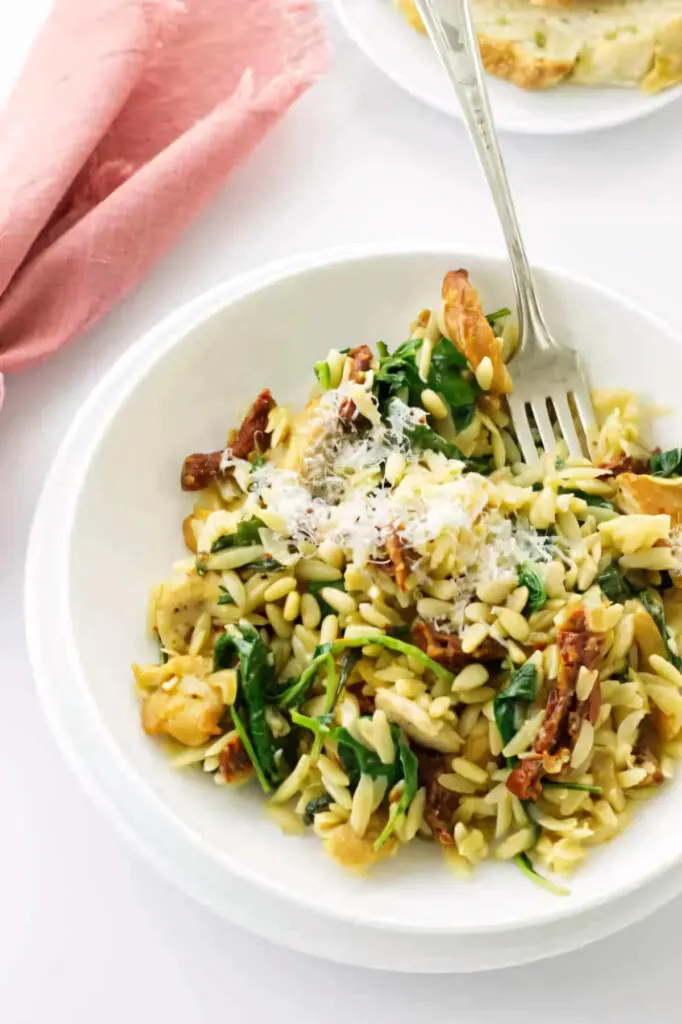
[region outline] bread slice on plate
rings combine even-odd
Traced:
[[[544,89],[565,81],[587,86],[610,85],[640,87],[644,92],[653,93],[682,82],[682,0],[524,0],[471,0],[483,63],[488,72],[526,89]],[[413,27],[423,30],[414,0],[394,0]],[[447,17],[447,0],[442,0],[441,9]]]

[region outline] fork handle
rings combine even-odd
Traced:
[[[457,94],[468,130],[487,180],[502,228],[510,260],[523,347],[534,344],[543,349],[549,347],[548,332],[539,306],[499,145],[490,108],[469,0],[449,0],[447,21],[436,11],[436,0],[416,0],[422,19],[441,62]]]

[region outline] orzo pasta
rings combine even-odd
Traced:
[[[682,519],[682,450],[651,453],[640,442],[640,408],[630,392],[594,392],[599,429],[590,440],[592,458],[571,458],[560,443],[532,466],[521,462],[504,396],[513,386],[505,361],[514,341],[506,309],[486,317],[465,271],[446,275],[441,309],[419,313],[407,340],[390,353],[383,343],[330,352],[315,368],[318,384],[304,411],[292,413],[263,390],[224,450],[187,457],[181,485],[197,497],[181,531],[190,554],[151,595],[150,620],[161,645],[161,663],[134,667],[145,732],[164,738],[176,767],[198,766],[219,785],[260,784],[272,818],[293,835],[312,830],[341,865],[364,869],[416,839],[436,841],[461,875],[485,858],[514,861],[532,880],[561,892],[543,872],[572,872],[592,847],[618,835],[640,802],[666,781],[682,751],[682,562],[679,536]]]

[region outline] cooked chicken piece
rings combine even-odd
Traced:
[[[489,357],[493,366],[493,375],[491,391],[502,393],[512,392],[512,382],[509,372],[503,362],[501,346],[485,316],[477,291],[471,284],[466,269],[447,273],[443,282],[444,316],[448,335],[475,370],[485,357]]]
[[[234,733],[224,748],[219,753],[219,772],[229,785],[240,785],[248,781],[256,773],[245,749],[242,741],[238,734]]]
[[[163,584],[157,601],[155,623],[162,645],[167,650],[185,654],[195,624],[201,613],[218,600],[220,593],[217,575],[210,574],[203,577],[193,573],[182,573]]]
[[[160,688],[148,695],[143,702],[141,712],[142,726],[149,735],[169,735],[187,747],[198,747],[221,732],[219,721],[224,711],[223,695],[206,681],[193,676],[184,676],[170,692]]]
[[[623,473],[617,477],[618,493],[618,504],[627,514],[669,515],[673,526],[682,524],[682,478],[669,479],[631,473]]]
[[[375,699],[376,707],[384,711],[389,721],[398,724],[404,729],[408,736],[427,748],[445,753],[458,751],[462,742],[452,727],[444,721],[431,718],[427,711],[411,700],[387,688],[382,688],[376,691]]]
[[[363,838],[360,838],[348,823],[342,824],[330,831],[323,841],[325,851],[344,867],[361,871],[391,857],[398,851],[399,843],[393,835],[376,852],[373,845],[383,829],[386,821],[385,816],[376,813],[372,818]]]

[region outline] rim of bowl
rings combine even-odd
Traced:
[[[483,249],[457,251],[451,244],[430,242],[367,244],[310,251],[263,265],[216,285],[171,312],[130,346],[104,375],[73,418],[53,460],[38,501],[30,533],[25,570],[24,607],[29,658],[38,695],[59,746],[79,781],[112,821],[117,829],[167,877],[173,877],[152,841],[141,836],[112,792],[88,777],[88,765],[69,740],[57,717],[51,692],[50,669],[42,657],[44,641],[38,595],[45,582],[44,563],[38,556],[42,523],[49,501],[51,518],[55,514],[52,492],[63,478],[62,463],[72,463],[70,448],[94,412],[96,422],[87,444],[79,453],[76,484],[69,495],[58,494],[59,505],[66,506],[67,536],[83,479],[107,428],[127,398],[169,350],[179,344],[190,331],[223,308],[276,282],[325,267],[395,256],[429,257],[440,256],[507,266],[506,257]],[[68,597],[67,544],[52,556],[61,559],[58,569],[57,614],[64,618],[67,628],[61,634],[61,645],[90,726],[122,775],[159,826],[171,829],[175,837],[191,844],[193,853],[209,858],[213,864],[259,889],[331,920],[339,919],[358,926],[410,934],[477,935],[527,930],[574,917],[608,905],[645,886],[682,861],[682,851],[662,856],[657,865],[635,880],[622,882],[578,908],[558,899],[550,912],[538,912],[523,921],[458,928],[455,921],[441,926],[362,917],[341,907],[333,910],[260,874],[252,873],[247,864],[233,860],[207,843],[163,802],[140,773],[132,767],[110,733],[90,693],[71,626]],[[648,321],[653,330],[680,345],[682,338],[669,324],[613,290],[561,269],[536,262],[531,269],[593,292]]]
[[[580,120],[566,122],[556,119],[550,120],[549,115],[540,123],[531,115],[526,119],[515,118],[495,119],[498,131],[531,136],[567,136],[591,133],[601,130],[615,128],[641,120],[663,109],[682,97],[682,86],[673,86],[656,95],[647,97],[650,105],[632,109],[624,108],[622,114],[603,114]],[[351,40],[369,61],[391,81],[409,95],[433,109],[458,120],[463,120],[454,92],[450,102],[440,95],[422,87],[420,77],[399,73],[391,62],[383,57],[381,53],[368,45],[367,38],[350,15],[348,0],[332,0],[336,17]],[[592,87],[594,92],[598,92],[600,87]]]

